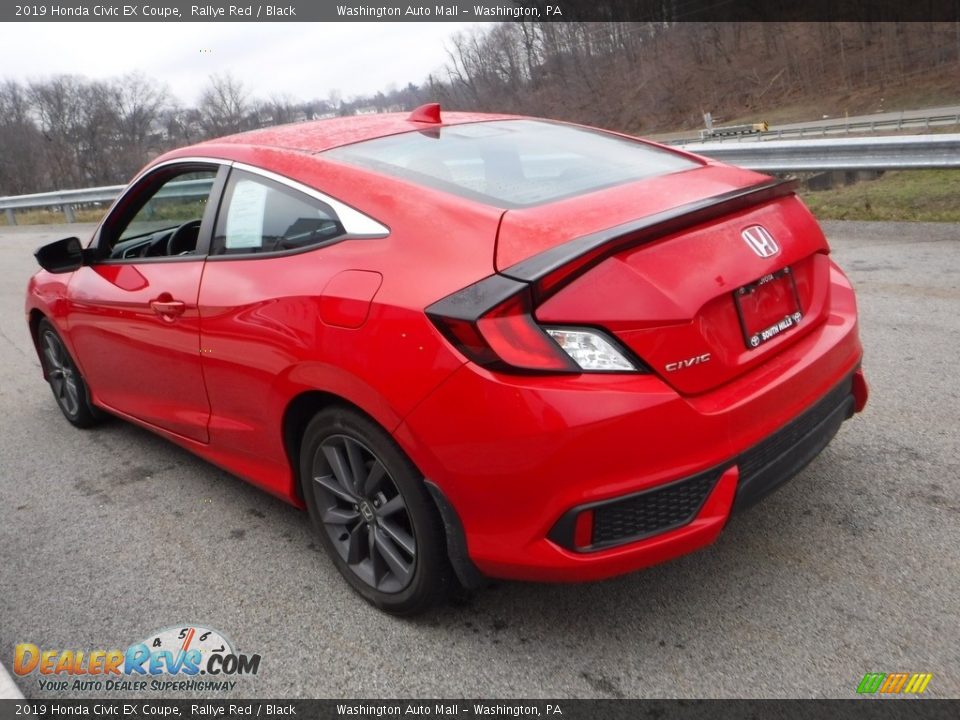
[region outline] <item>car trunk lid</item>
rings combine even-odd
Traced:
[[[508,211],[501,222],[496,253],[498,271],[508,277],[534,283],[538,289],[535,316],[540,325],[602,327],[682,394],[699,394],[733,379],[806,334],[826,316],[828,286],[827,241],[803,204],[782,184],[747,171],[720,166],[711,166],[641,182],[542,207]]]

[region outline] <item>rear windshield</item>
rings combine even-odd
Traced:
[[[534,206],[645,178],[686,170],[700,165],[686,157],[642,143],[610,134],[551,122],[528,120],[506,120],[457,125],[399,134],[340,147],[324,152],[327,157],[412,181],[500,207],[509,208]]]

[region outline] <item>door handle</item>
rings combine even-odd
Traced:
[[[185,312],[185,303],[179,300],[167,299],[157,299],[150,301],[149,305],[153,311],[163,319],[171,321]]]

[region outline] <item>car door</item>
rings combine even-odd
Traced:
[[[358,269],[368,265],[368,252],[376,251],[375,243],[342,241],[386,237],[387,228],[347,206],[311,188],[271,173],[236,163],[225,186],[199,296],[204,373],[211,404],[211,442],[222,448],[249,456],[249,465],[285,467],[286,458],[281,441],[280,419],[286,400],[277,388],[290,381],[288,374],[302,363],[337,360],[337,341],[365,323],[369,306],[382,281],[381,273]],[[279,471],[268,468],[262,474],[279,476]]]
[[[201,367],[197,299],[218,197],[229,168],[222,164],[199,162],[172,162],[149,172],[121,197],[99,229],[93,243],[95,260],[77,271],[68,288],[68,328],[83,371],[96,400],[112,410],[161,429],[199,442],[207,442],[210,410]]]

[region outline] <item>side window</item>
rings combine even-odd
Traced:
[[[211,255],[223,255],[278,252],[303,249],[328,243],[344,236],[346,232],[335,211],[326,203],[266,178],[236,168],[230,175],[219,212],[211,251]]]
[[[201,224],[217,174],[217,168],[200,168],[190,166],[162,168],[137,185],[118,207],[114,218],[110,219],[101,236],[100,245],[109,259],[122,259],[192,255],[196,252]]]

